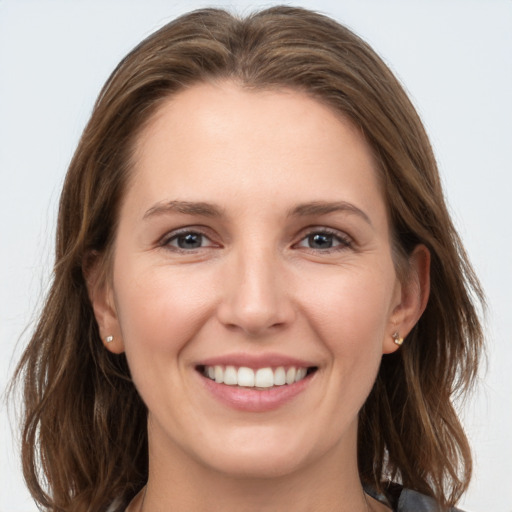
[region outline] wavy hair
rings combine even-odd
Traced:
[[[134,141],[165,99],[196,83],[222,79],[234,80],[243,87],[258,89],[290,88],[303,91],[334,109],[360,129],[375,155],[392,226],[394,258],[399,277],[405,275],[407,256],[417,244],[424,244],[431,252],[431,291],[426,310],[399,352],[383,357],[377,380],[360,414],[358,455],[361,480],[385,492],[386,482],[394,481],[436,498],[443,508],[453,505],[467,487],[471,473],[471,457],[468,443],[452,401],[469,390],[475,379],[483,340],[478,308],[484,296],[448,213],[431,145],[419,117],[399,82],[375,52],[350,30],[327,17],[304,9],[280,6],[240,18],[217,8],[194,11],[171,22],[144,40],[122,60],[103,87],[68,170],[60,200],[53,281],[36,328],[14,376],[23,386],[22,460],[25,479],[36,502],[47,511],[102,512],[118,498],[120,511],[146,482],[148,470],[146,417],[147,411],[132,382],[125,356],[113,354],[103,348],[87,291],[83,269],[91,253],[101,256],[107,273],[120,206],[131,171]]]

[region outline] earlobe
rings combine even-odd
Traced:
[[[112,287],[102,268],[103,261],[100,255],[96,253],[91,253],[87,259],[87,263],[83,265],[83,270],[89,297],[97,324],[100,336],[105,347],[111,352],[118,354],[124,352],[124,345],[122,341],[114,299]]]
[[[396,351],[403,344],[407,343],[406,337],[416,324],[427,306],[430,290],[430,251],[422,243],[414,249],[409,258],[408,270],[406,278],[400,284],[399,301],[393,310],[388,328],[389,332],[385,338],[383,344],[383,353],[390,353]]]

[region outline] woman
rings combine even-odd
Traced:
[[[442,510],[453,506],[468,485],[471,472],[470,448],[450,399],[472,385],[483,337],[472,297],[483,295],[448,215],[429,142],[417,114],[396,79],[371,49],[351,32],[326,17],[301,9],[278,6],[240,20],[220,10],[202,10],[177,19],[145,40],[122,61],[103,89],[70,166],[61,197],[54,281],[38,326],[17,371],[24,378],[26,415],[23,433],[24,474],[35,500],[48,510],[99,511],[218,510],[399,511]]]

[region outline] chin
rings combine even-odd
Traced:
[[[247,429],[239,428],[221,443],[217,437],[216,444],[210,444],[211,451],[205,445],[202,459],[212,468],[221,473],[236,477],[259,479],[282,477],[291,474],[312,463],[317,458],[330,449],[326,446],[308,445],[307,436],[301,435],[294,436],[290,431],[290,425],[283,431],[275,431],[269,428],[259,429],[251,428]]]
[[[218,472],[230,476],[231,478],[258,479],[277,478],[287,476],[300,470],[307,462],[303,456],[296,453],[280,453],[276,455],[275,451],[270,452],[260,448],[259,453],[245,453],[242,455],[235,453],[231,455],[227,454],[220,460],[215,461],[215,465],[210,468]]]

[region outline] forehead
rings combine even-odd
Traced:
[[[141,202],[148,202],[166,194],[170,199],[232,201],[235,197],[253,200],[278,197],[280,203],[290,206],[292,202],[344,200],[350,195],[364,207],[383,200],[378,181],[377,167],[371,149],[360,132],[347,120],[331,108],[304,93],[294,90],[250,90],[229,82],[195,85],[171,97],[162,104],[136,141],[134,156],[134,174],[130,191],[137,190]]]

